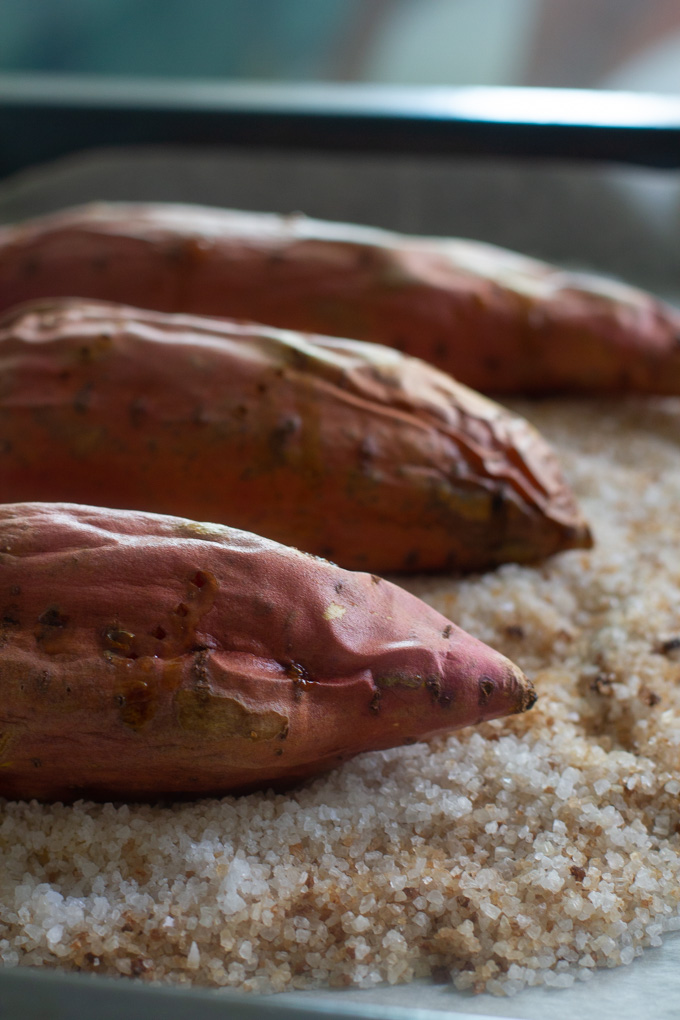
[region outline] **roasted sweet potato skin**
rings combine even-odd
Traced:
[[[348,572],[328,562],[241,531],[165,516],[64,504],[18,504],[0,506],[0,797],[54,800],[148,798],[222,793],[302,780],[366,750],[390,747],[531,707],[536,698],[529,680],[508,660],[470,636],[414,596],[377,576]]]
[[[474,241],[408,237],[388,232],[308,219],[176,205],[99,204],[68,210],[0,231],[0,309],[36,297],[74,294],[157,309],[254,320],[281,327],[387,344],[433,363],[475,389],[491,393],[605,393],[609,392],[680,393],[680,312],[641,291],[597,276],[566,272],[536,260]]]
[[[390,349],[356,342],[304,337],[263,327],[153,312],[115,305],[65,299],[29,304],[0,321],[0,501],[67,501],[169,513],[241,527],[334,560],[343,566],[380,572],[449,569],[476,571],[509,560],[531,562],[567,548],[589,545],[591,536],[550,448],[527,422],[458,384],[434,368]]]

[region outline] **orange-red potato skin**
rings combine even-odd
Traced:
[[[249,533],[174,517],[65,504],[0,505],[0,798],[72,801],[79,798],[138,799],[224,793],[296,782],[333,767],[359,752],[395,746],[531,707],[535,699],[532,686],[517,667],[399,587],[371,575],[352,572]]]
[[[468,240],[409,237],[390,232],[291,216],[238,212],[184,204],[101,204],[71,209],[0,230],[0,309],[37,296],[76,295],[169,311],[248,319],[286,328],[387,344],[433,363],[475,389],[490,393],[623,392],[680,393],[680,312],[639,290],[593,275],[571,273],[497,247]]]
[[[307,338],[276,329],[70,299],[29,303],[0,320],[0,502],[65,501],[169,513],[244,528],[354,568],[381,572],[425,570],[480,570],[505,561],[533,562],[565,549],[590,545],[589,531],[550,447],[526,421],[460,385],[431,366],[385,347],[319,337]]]

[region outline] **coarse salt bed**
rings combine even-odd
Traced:
[[[6,803],[0,807],[0,965],[52,967],[264,992],[327,986],[369,987],[447,973],[458,988],[508,995],[538,983],[564,989],[601,967],[634,964],[635,957],[680,925],[680,816],[680,660],[672,640],[680,635],[680,559],[667,553],[680,545],[680,400],[628,400],[613,402],[551,401],[515,404],[555,444],[596,536],[594,551],[566,553],[534,568],[507,565],[486,575],[461,579],[410,578],[405,584],[447,615],[518,662],[534,679],[541,698],[532,712],[423,744],[362,756],[333,773],[286,795],[264,793],[174,806]]]

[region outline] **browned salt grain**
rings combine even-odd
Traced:
[[[542,698],[531,713],[425,744],[362,756],[335,773],[289,795],[264,794],[168,807],[4,803],[0,817],[0,959],[3,965],[53,966],[257,991],[402,982],[446,972],[458,988],[512,994],[528,984],[566,987],[599,967],[627,964],[670,929],[679,928],[680,872],[680,657],[673,640],[680,632],[680,400],[602,404],[555,402],[518,406],[556,445],[598,538],[595,551],[568,553],[534,569],[507,566],[480,579],[417,579],[408,585],[473,633],[509,654],[534,677]]]

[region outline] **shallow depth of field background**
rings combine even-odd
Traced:
[[[351,81],[432,85],[511,85],[623,89],[680,93],[680,4],[675,0],[192,0],[7,0],[0,3],[0,73],[19,72],[79,73],[113,75],[302,81]]]

